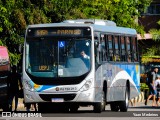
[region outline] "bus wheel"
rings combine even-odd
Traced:
[[[125,96],[125,100],[124,101],[120,101],[119,105],[121,113],[122,112],[127,112],[129,103],[129,92],[128,94],[129,90],[128,92],[128,87],[126,87]]]
[[[118,102],[114,102],[110,103],[111,112],[112,111],[117,111],[115,112],[119,111],[119,107],[117,103]]]
[[[104,91],[103,93],[102,96],[103,94],[102,99],[101,105],[102,107],[102,111],[105,111],[106,103],[106,97]]]
[[[102,113],[100,112],[105,111],[106,101],[104,92],[103,92],[101,100],[101,102],[95,103],[94,106],[94,112],[98,113]]]

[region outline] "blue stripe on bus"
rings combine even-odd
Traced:
[[[125,71],[130,75],[138,90],[140,93],[140,69],[139,65],[115,65]]]

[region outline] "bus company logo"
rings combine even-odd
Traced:
[[[2,117],[12,117],[12,116],[11,112],[2,112]]]
[[[56,87],[55,90],[58,91],[59,91],[59,87]]]

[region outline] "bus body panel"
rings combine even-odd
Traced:
[[[72,95],[74,96],[73,99],[67,100],[67,99],[63,101],[66,102],[89,102],[91,103],[98,102],[99,100],[96,101],[94,95],[95,97],[94,77],[91,76],[94,76],[94,70],[92,70],[86,78],[86,80],[83,80],[80,84],[72,85],[39,85],[35,84],[32,80],[28,80],[30,79],[28,75],[25,72],[23,75],[23,86],[26,86],[26,80],[34,89],[34,91],[25,89],[27,87],[24,87],[24,98],[26,103],[30,103],[47,102],[53,102],[51,101],[52,97],[52,96],[56,95],[60,98],[64,98],[65,99],[65,95]],[[90,79],[92,82],[92,84],[89,90],[84,91],[82,88],[88,79]],[[51,97],[50,97],[46,100],[45,100],[41,98],[45,98],[45,95],[48,96],[50,95]],[[44,97],[41,97],[42,96]]]
[[[97,89],[95,94],[99,95],[97,94],[101,93],[101,92],[103,88],[103,84],[104,80],[107,81],[107,102],[123,100],[125,99],[125,95],[126,85],[127,80],[129,80],[130,86],[130,98],[133,98],[139,95],[140,91],[139,84],[139,65],[135,63],[136,64],[129,64],[129,65],[125,63],[124,64],[122,63],[118,64],[114,63],[105,63],[99,67],[96,72],[95,88],[97,88]]]

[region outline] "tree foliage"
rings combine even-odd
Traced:
[[[152,35],[153,40],[158,41],[156,42],[160,42],[160,29],[152,29],[149,31]],[[160,25],[160,19],[157,23]]]
[[[67,19],[81,19],[85,18],[100,19],[105,19],[112,20],[117,23],[118,26],[121,26],[135,28],[139,33],[143,33],[143,27],[138,25],[135,21],[138,17],[140,14],[140,12],[144,11],[149,4],[150,4],[151,0],[0,0],[0,45],[3,45],[8,47],[12,64],[17,64],[21,57],[21,53],[19,53],[19,45],[24,43],[24,39],[22,36],[25,32],[27,25],[32,24],[47,23],[51,23],[60,22]]]
[[[152,35],[152,39],[156,42],[154,43],[157,43],[149,48],[147,48],[144,52],[143,56],[148,56],[148,57],[152,56],[156,56],[160,57],[160,46],[159,48],[160,44],[160,29],[152,29],[148,32]],[[160,21],[156,22],[160,25]]]

